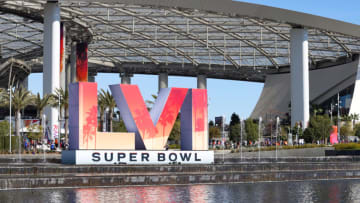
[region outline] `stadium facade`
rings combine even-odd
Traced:
[[[198,88],[206,88],[206,79],[211,78],[260,82],[265,83],[261,97],[252,113],[251,117],[291,114],[292,125],[299,121],[305,127],[309,119],[310,104],[321,105],[326,108],[333,103],[336,96],[339,92],[347,113],[360,113],[359,53],[360,49],[360,26],[327,18],[276,8],[228,0],[87,0],[80,1],[70,0],[48,0],[8,1],[0,0],[0,21],[1,67],[5,75],[13,64],[20,68],[21,77],[15,77],[19,83],[27,83],[23,74],[43,72],[43,94],[53,93],[59,87],[67,88],[69,82],[84,81],[93,81],[97,73],[118,73],[123,83],[131,83],[131,77],[135,74],[159,74],[159,89],[167,87],[168,75],[174,75],[198,77]],[[50,108],[46,110],[51,126],[58,124],[58,109]],[[0,84],[4,87],[13,86],[16,82],[11,78]]]

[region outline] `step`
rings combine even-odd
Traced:
[[[204,174],[200,173],[186,174],[188,173],[149,174],[143,175],[139,174],[109,175],[77,176],[45,176],[39,177],[35,176],[21,177],[8,177],[0,178],[0,189],[29,188],[63,187],[77,187],[118,186],[141,185],[157,185],[180,184],[208,184],[231,183],[265,181],[287,181],[337,179],[360,179],[360,170],[321,170],[319,171],[287,171],[253,172],[216,172]]]

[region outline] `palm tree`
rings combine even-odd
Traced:
[[[33,104],[33,97],[29,91],[21,87],[16,87],[15,89],[11,89],[12,96],[11,97],[12,107],[15,113],[15,132],[16,136],[18,136],[19,142],[20,144],[20,119],[22,119],[18,116],[22,115],[19,113],[27,106]],[[9,105],[10,101],[10,95],[8,94],[2,93],[4,105]]]
[[[319,105],[315,104],[311,104],[311,111],[312,111],[314,116],[316,116],[319,112],[320,114],[324,111],[323,110]]]
[[[99,91],[98,100],[98,106],[100,114],[100,122],[99,131],[103,132],[104,120],[104,114],[106,109],[105,96],[106,95],[104,95],[100,92]]]
[[[356,121],[359,120],[359,114],[353,113],[355,114],[351,114],[350,117],[353,122],[352,125],[353,123],[353,128],[354,128]]]
[[[53,99],[54,97],[54,101],[52,104],[53,107],[58,107],[60,103],[60,116],[62,111],[63,112],[66,114],[63,116],[65,120],[65,143],[68,144],[68,124],[69,110],[68,112],[69,106],[69,94],[68,90],[65,90],[65,91],[61,88],[55,90],[55,94],[52,95]],[[61,132],[61,128],[59,125],[59,132]]]
[[[150,100],[146,100],[145,102],[147,106],[147,109],[150,111],[155,103],[156,99],[157,99],[157,95],[151,94],[153,95],[151,95],[154,100],[155,101]]]
[[[110,127],[110,131],[111,133],[113,129],[113,125],[112,121],[114,110],[116,106],[116,103],[113,97],[109,91],[108,90],[106,91],[102,89],[101,90],[99,95],[100,105],[102,105],[106,106],[104,107],[109,109],[109,115],[110,115],[108,119],[109,119]]]
[[[45,94],[43,97],[44,98],[41,98],[39,93],[37,93],[37,97],[36,95],[34,99],[34,104],[37,110],[37,117],[41,122],[43,113],[45,107],[54,103],[52,99],[53,99],[52,95]]]

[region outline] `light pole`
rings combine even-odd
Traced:
[[[242,151],[243,137],[243,126],[244,128],[243,123],[244,120],[240,119],[240,128],[241,126],[240,133],[240,157],[242,162]]]
[[[46,128],[47,130],[46,123],[46,116],[44,113],[42,116],[43,135],[42,147],[43,149],[43,161],[46,162],[46,157],[45,155],[46,151],[45,153],[46,148],[45,145],[46,147],[45,143],[46,144],[45,140],[46,136]]]
[[[57,134],[58,138],[58,146],[60,146],[61,130],[61,94],[59,90],[58,95],[59,93],[58,98],[59,96],[58,101],[58,109],[59,113],[58,116],[59,114],[58,119],[58,136]]]
[[[279,132],[279,129],[280,119],[277,115],[276,120],[276,133],[275,137],[276,135],[275,149],[275,153],[276,161],[278,159],[277,144]]]
[[[260,149],[261,137],[261,132],[262,126],[261,128],[262,121],[262,117],[259,117],[259,121],[258,132],[258,161],[260,161],[260,155],[261,147]]]
[[[9,90],[8,88],[10,101],[9,112],[10,110],[9,117],[9,151],[11,154],[12,149],[11,151],[11,135],[12,137],[11,129],[12,125],[11,127],[12,121],[11,115],[12,111],[12,87],[10,86]]]
[[[22,158],[21,155],[21,144],[22,136],[21,136],[23,133],[22,131],[21,135],[19,131],[18,140],[18,146],[19,154],[18,152],[19,157],[19,161],[20,163]],[[23,131],[23,127],[21,119],[21,113],[19,112],[15,113],[17,114],[17,118],[19,119],[16,120],[17,124],[22,130]]]
[[[224,162],[224,157],[225,143],[225,133],[224,129],[225,123],[225,115],[223,115],[222,120],[222,137],[223,151],[223,164]]]
[[[331,102],[330,108],[330,110],[331,122],[333,126],[333,109],[334,107],[332,103]]]
[[[338,92],[337,99],[337,111],[338,109],[337,118],[338,132],[338,141],[340,144],[340,101],[339,94]]]

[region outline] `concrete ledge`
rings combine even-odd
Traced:
[[[26,163],[30,164],[39,163],[61,163],[61,159],[56,157],[57,158],[47,158],[44,160],[45,159],[38,157],[40,156],[36,156],[36,157],[31,158],[27,157],[25,158],[23,157],[20,162],[19,159],[20,158],[12,157],[0,157],[0,164],[21,164]]]
[[[0,189],[32,188],[55,187],[84,187],[107,186],[142,185],[177,184],[205,184],[246,182],[265,181],[283,181],[306,180],[329,179],[360,178],[360,161],[349,161],[349,159],[340,158],[320,159],[316,162],[316,157],[303,162],[261,162],[259,163],[253,162],[230,164],[190,165],[149,165],[145,167],[142,165],[137,165],[133,166],[129,165],[93,166],[79,166],[55,164],[0,164]]]
[[[264,181],[285,181],[306,180],[329,179],[360,179],[360,156],[312,157],[297,157],[273,159],[269,158],[263,158],[260,163],[257,158],[227,158],[223,159],[218,157],[215,160],[216,164],[173,165],[117,165],[82,165],[80,166],[59,164],[60,160],[60,156],[46,159],[51,162],[44,163],[40,157],[23,157],[22,163],[18,163],[16,158],[12,156],[0,157],[0,189],[33,188],[60,187],[84,187],[107,186],[141,185],[194,184],[213,184]]]
[[[63,177],[38,177],[16,178],[0,178],[0,189],[29,188],[63,187],[86,187],[109,186],[119,186],[142,185],[151,185],[186,184],[211,184],[232,183],[243,182],[266,181],[290,181],[305,180],[328,179],[339,179],[360,178],[360,171],[356,170],[339,171],[329,170],[324,171],[318,171],[314,172],[304,171],[280,172],[260,172],[242,173],[236,172],[200,174],[170,174],[166,175],[162,174],[156,175],[115,175],[103,176],[99,175],[89,176]]]
[[[93,175],[112,174],[116,175],[129,174],[142,174],[142,175],[158,173],[170,173],[168,174],[177,173],[204,173],[202,174],[218,172],[216,173],[229,172],[263,172],[265,173],[271,171],[306,171],[329,170],[360,170],[360,163],[358,162],[353,163],[349,162],[330,163],[315,163],[317,162],[309,163],[300,162],[298,163],[252,163],[232,164],[198,165],[149,165],[145,167],[140,165],[136,166],[123,165],[105,166],[75,166],[51,165],[19,165],[7,166],[9,165],[0,166],[0,178],[24,176],[69,176],[93,174]]]

